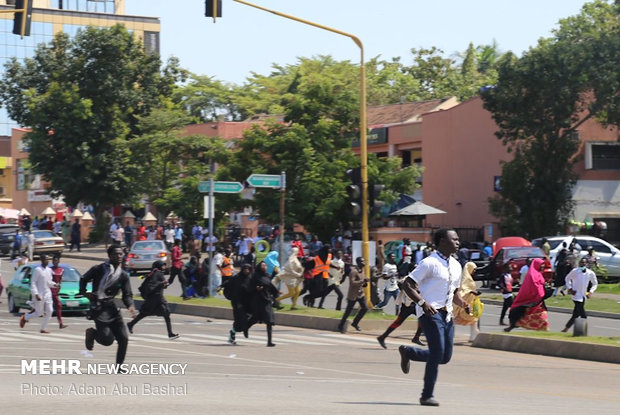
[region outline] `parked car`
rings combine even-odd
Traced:
[[[134,275],[141,271],[150,271],[153,263],[157,260],[160,260],[169,264],[170,254],[164,242],[160,240],[148,240],[144,241],[138,241],[134,242],[129,252],[126,263],[130,275]]]
[[[64,240],[53,232],[48,230],[34,230],[32,231],[34,238],[34,248],[33,253],[35,256],[42,253],[50,254],[52,255],[57,253],[59,254],[63,252],[65,247]],[[27,252],[28,248],[28,238],[27,234],[23,234],[21,248],[22,252]]]
[[[63,276],[59,293],[59,298],[63,308],[63,312],[87,312],[90,302],[87,298],[79,294],[79,282],[82,276],[75,268],[69,265],[60,263],[60,265],[64,270]],[[41,264],[31,263],[22,266],[17,269],[7,288],[8,306],[9,312],[14,313],[18,313],[20,308],[30,308],[27,302],[31,300],[30,281],[36,267]],[[90,286],[86,289],[90,290]]]
[[[8,254],[12,251],[14,242],[15,242],[16,234],[20,231],[20,227],[15,224],[0,224],[0,252],[4,255]]]
[[[545,269],[543,275],[547,281],[551,281],[553,276],[550,264],[544,252],[541,248],[533,246],[521,246],[519,247],[503,247],[490,260],[487,266],[478,269],[474,278],[478,280],[487,280],[493,285],[500,275],[504,273],[505,265],[509,265],[510,272],[514,280],[516,285],[520,285],[520,269],[527,263],[528,259],[540,258],[545,260]]]
[[[562,247],[562,242],[566,242],[567,247],[575,238],[580,251],[578,256],[581,257],[587,254],[587,247],[590,246],[594,249],[595,254],[599,259],[599,263],[606,268],[610,277],[620,277],[620,250],[606,241],[592,236],[584,235],[579,235],[575,236],[555,236],[546,238],[550,246],[550,260],[553,267],[555,260]],[[532,241],[533,246],[542,246],[542,237]]]

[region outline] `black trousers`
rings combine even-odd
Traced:
[[[325,299],[327,295],[328,295],[333,291],[336,293],[337,297],[337,302],[335,310],[340,310],[343,298],[344,297],[338,285],[334,284],[328,286],[326,290],[323,294],[321,300],[318,307],[322,307]]]
[[[585,297],[583,301],[577,301],[573,300],[574,306],[573,313],[570,319],[569,320],[566,324],[566,328],[569,328],[573,325],[576,318],[579,317],[586,319],[587,317],[585,310]]]
[[[110,346],[116,339],[118,346],[116,357],[116,363],[121,365],[124,361],[128,344],[128,332],[120,312],[119,312],[112,321],[102,321],[95,318],[96,332],[95,341],[104,346]]]
[[[182,297],[186,297],[187,283],[185,276],[181,268],[171,267],[170,272],[169,284],[171,285],[174,281],[175,277],[178,275],[182,290]]]
[[[356,302],[360,305],[360,309],[357,314],[352,323],[353,326],[357,326],[358,324],[364,316],[368,309],[366,302],[365,295],[355,300],[347,300],[347,305],[343,316],[339,325],[342,330]]]
[[[500,322],[503,322],[505,315],[508,309],[509,309],[513,302],[513,296],[511,296],[507,298],[504,298],[503,303],[502,310],[500,316]]]

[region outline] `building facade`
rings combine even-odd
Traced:
[[[79,29],[91,26],[104,28],[122,24],[137,38],[142,39],[146,52],[159,53],[160,24],[159,17],[129,16],[125,15],[125,0],[34,0],[30,35],[23,38],[12,33],[13,27],[13,13],[0,13],[0,71],[4,70],[4,64],[12,58],[23,59],[34,56],[37,45],[50,42],[56,34],[62,31],[73,37]],[[22,139],[27,130],[18,125],[9,118],[6,108],[1,107],[0,112],[0,207],[18,209],[25,208],[33,215],[39,215],[46,207],[54,205],[62,206],[62,201],[53,201],[45,190],[45,185],[39,176],[30,174],[28,159],[28,150]],[[0,0],[0,10],[13,10],[15,7],[12,0]]]

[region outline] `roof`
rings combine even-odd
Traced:
[[[422,114],[442,109],[441,104],[454,100],[453,104],[448,106],[448,108],[458,103],[453,97],[447,98],[426,101],[410,102],[377,106],[369,106],[367,109],[367,118],[369,126],[381,124],[392,124],[419,121]]]
[[[419,216],[437,214],[445,214],[446,212],[444,211],[425,204],[421,202],[415,202],[397,211],[390,214],[389,216]]]

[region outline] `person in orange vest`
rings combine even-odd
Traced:
[[[220,269],[222,280],[222,284],[232,277],[233,273],[233,265],[231,257],[232,252],[230,248],[226,248],[223,256],[221,265],[217,265]]]
[[[324,245],[320,250],[318,255],[313,258],[314,262],[314,267],[312,272],[313,276],[313,280],[310,291],[303,299],[305,305],[312,307],[314,306],[314,299],[322,297],[324,292],[326,292],[328,285],[329,275],[328,273],[332,257],[330,245]]]

